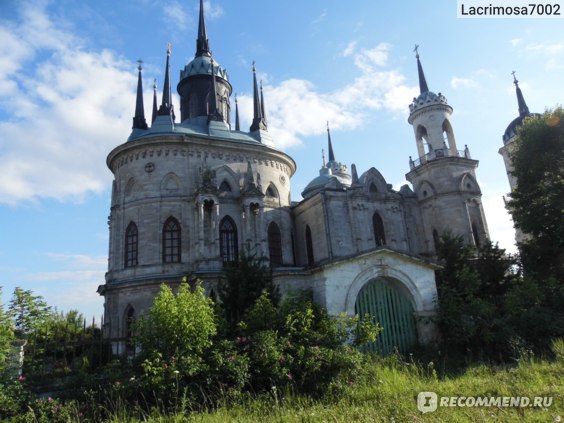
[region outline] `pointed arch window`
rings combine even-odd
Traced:
[[[480,243],[480,239],[478,230],[476,225],[474,224],[476,223],[472,223],[471,225],[473,238],[475,246],[479,248],[481,244]]]
[[[377,247],[382,246],[386,244],[385,233],[383,221],[380,215],[376,212],[375,212],[373,216],[373,226],[374,236],[375,242]]]
[[[310,266],[315,263],[314,258],[312,235],[309,225],[308,226],[307,224],[305,233],[306,243],[307,262]]]
[[[238,243],[237,230],[234,220],[229,216],[225,216],[220,223],[220,254],[222,258],[223,264],[226,267],[235,265],[238,260]]]
[[[282,253],[281,232],[278,225],[274,222],[271,222],[268,227],[268,239],[270,262],[271,266],[282,265]]]
[[[126,229],[125,236],[124,261],[125,267],[132,267],[137,266],[138,262],[138,231],[137,226],[134,222],[130,222]]]
[[[228,182],[224,180],[220,185],[219,189],[221,193],[222,192],[232,192],[231,186],[230,186]]]
[[[181,260],[181,230],[179,222],[173,217],[169,217],[164,224],[163,229],[162,241],[163,245],[163,263],[179,263]]]
[[[267,189],[266,192],[266,196],[270,198],[278,198],[278,192],[276,188],[273,184],[270,184]]]

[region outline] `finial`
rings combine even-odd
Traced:
[[[517,80],[515,75],[516,73],[516,71],[512,71],[511,73],[513,77],[513,81],[516,86],[518,84],[518,80]]]
[[[157,80],[155,77],[154,80],[153,87],[155,91],[157,88]]]
[[[170,56],[171,54],[172,44],[173,43],[169,42],[167,44],[167,56]]]
[[[416,53],[416,58],[420,58],[419,57],[418,51],[419,45],[415,44],[415,47],[413,51]]]
[[[322,163],[323,167],[326,167],[325,154],[324,149],[322,149]]]
[[[256,66],[255,68],[256,63],[253,59],[252,65],[252,69],[253,73],[256,73]]]
[[[142,64],[144,63],[142,59],[138,59],[137,61],[138,65],[138,70],[141,71],[142,69]]]

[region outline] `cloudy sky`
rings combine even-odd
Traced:
[[[347,2],[332,0],[236,1],[215,0],[205,2],[209,37],[214,56],[227,71],[239,99],[243,127],[250,125],[252,62],[256,61],[258,73],[263,82],[269,129],[277,145],[297,160],[298,170],[292,179],[293,200],[300,200],[303,188],[319,173],[322,148],[326,148],[326,121],[330,122],[336,158],[347,164],[355,163],[360,173],[373,166],[380,170],[389,183],[398,188],[404,183],[410,155],[417,156],[413,132],[407,121],[408,105],[417,92],[417,77],[413,46],[417,42],[430,90],[443,93],[454,108],[453,127],[459,147],[467,144],[473,157],[481,161],[477,172],[492,240],[514,251],[512,225],[504,209],[502,197],[509,189],[499,149],[504,129],[518,113],[511,73],[514,69],[531,111],[541,112],[564,100],[564,27],[562,19],[460,19],[453,0],[384,2],[369,0]],[[192,59],[195,49],[198,0],[83,1],[65,0],[0,0],[0,231],[0,283],[6,303],[16,285],[35,291],[61,310],[77,308],[89,316],[102,314],[102,299],[95,292],[107,269],[109,199],[112,176],[105,163],[108,152],[126,140],[131,130],[138,59],[144,60],[145,102],[148,114],[153,80],[162,85],[167,42],[172,42],[172,86],[177,86],[179,70]]]

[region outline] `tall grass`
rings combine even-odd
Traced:
[[[433,362],[421,363],[395,355],[383,358],[375,356],[370,358],[362,374],[357,380],[345,381],[339,385],[331,386],[325,396],[318,399],[294,394],[291,389],[280,392],[275,386],[267,393],[258,395],[244,394],[235,397],[227,395],[214,410],[201,411],[195,410],[189,414],[166,415],[157,410],[142,417],[144,421],[168,423],[189,422],[341,422],[463,422],[555,422],[564,421],[564,359],[555,352],[556,361],[542,360],[529,355],[524,356],[513,366],[475,365],[458,374],[437,372]],[[529,397],[548,396],[553,398],[549,408],[517,407],[440,407],[434,412],[423,414],[416,407],[417,394],[422,391],[433,391],[440,396],[510,396]],[[111,422],[138,422],[125,410],[117,410]]]

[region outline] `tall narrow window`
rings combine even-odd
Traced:
[[[179,263],[181,260],[181,231],[179,222],[173,217],[169,217],[166,221],[163,227],[163,235],[162,239],[163,245],[163,263]]]
[[[314,255],[312,237],[311,230],[309,226],[307,224],[305,233],[306,241],[307,262],[310,266],[314,264]]]
[[[130,222],[126,229],[125,236],[124,262],[125,267],[135,267],[138,263],[138,231],[137,226],[134,222]]]
[[[282,265],[282,253],[281,234],[280,230],[278,226],[275,222],[271,222],[268,227],[268,239],[270,262],[271,266]]]
[[[480,246],[480,240],[479,233],[475,224],[473,222],[471,226],[475,246],[479,248]]]
[[[380,215],[376,212],[375,212],[373,216],[373,227],[375,243],[377,247],[382,246],[386,244],[385,234],[383,221]]]
[[[232,266],[236,264],[238,260],[238,246],[237,229],[235,223],[231,217],[227,216],[220,221],[220,254],[222,258],[224,266]]]

